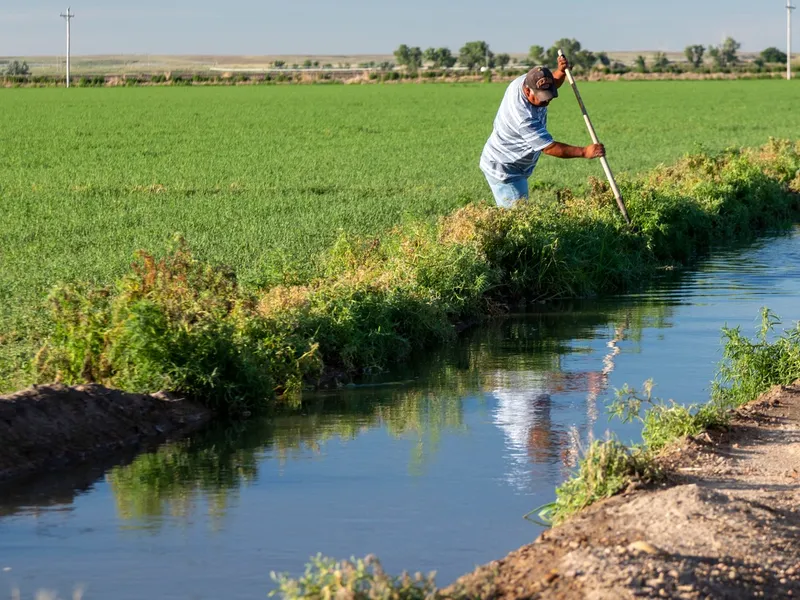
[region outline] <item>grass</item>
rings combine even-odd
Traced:
[[[580,510],[600,500],[617,494],[635,480],[647,482],[655,481],[661,476],[658,466],[658,453],[669,444],[687,436],[693,436],[707,430],[726,426],[736,409],[756,399],[775,385],[789,385],[800,378],[800,322],[774,337],[774,329],[782,321],[765,307],[762,311],[762,324],[753,340],[743,335],[740,328],[723,328],[724,353],[710,399],[706,404],[686,406],[651,397],[652,382],[646,382],[641,393],[625,385],[618,393],[617,400],[610,407],[610,413],[625,422],[637,420],[643,424],[642,443],[629,448],[614,439],[593,442],[580,462],[577,472],[557,489],[555,502],[544,508],[540,515],[554,524],[561,523]]]

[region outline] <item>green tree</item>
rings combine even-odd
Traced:
[[[545,50],[542,46],[535,45],[530,48],[529,52],[528,59],[530,65],[538,65],[542,64],[546,61]]]
[[[638,55],[635,60],[635,67],[637,72],[644,73],[648,72],[646,60],[644,56]]]
[[[691,45],[686,47],[684,52],[687,59],[689,63],[691,63],[694,68],[699,68],[702,64],[705,51],[705,47],[702,45]]]
[[[454,56],[449,48],[439,48],[439,57],[441,64],[441,66],[448,69],[454,67],[458,59]]]
[[[11,76],[19,76],[28,75],[30,71],[27,62],[23,61],[22,63],[16,60],[8,64],[6,69],[5,74]]]
[[[721,68],[725,68],[734,65],[738,62],[737,52],[742,45],[729,36],[721,46],[717,47],[713,46],[708,48],[709,53],[716,67]]]
[[[629,72],[630,68],[624,63],[619,61],[613,61],[609,67],[612,73],[619,74],[623,74]]]
[[[306,59],[303,64],[303,67],[306,68],[311,68],[312,66],[312,62],[310,59]]]
[[[558,62],[558,50],[561,49],[572,65],[585,70],[590,70],[597,63],[597,58],[592,52],[582,49],[580,42],[575,39],[568,39],[564,38],[555,42],[551,48],[547,51],[545,58],[545,64],[552,68],[556,67]]]
[[[425,60],[432,63],[434,68],[450,68],[454,66],[457,60],[452,54],[449,48],[434,48],[432,47],[425,50],[423,54],[424,61]]]
[[[409,47],[403,43],[394,53],[395,58],[398,65],[405,66],[409,72],[417,72],[422,65],[423,59],[423,51],[418,47]]]
[[[760,56],[762,60],[766,63],[785,63],[787,60],[787,54],[774,47],[770,47],[761,52]]]
[[[738,61],[737,51],[741,48],[741,44],[729,36],[724,42],[721,48],[721,53],[725,59],[727,65],[731,65],[736,64]]]
[[[494,55],[490,50],[488,44],[484,41],[472,41],[467,43],[460,49],[458,62],[463,66],[470,70],[474,70],[477,66],[487,66],[492,67],[494,64]]]
[[[547,66],[552,67],[557,66],[558,52],[559,49],[563,50],[565,55],[574,65],[578,65],[579,54],[581,51],[581,44],[575,39],[562,38],[554,43],[547,51],[544,57],[544,61]]]
[[[498,67],[502,70],[508,65],[511,59],[510,55],[506,53],[501,53],[496,56],[496,63]]]
[[[609,67],[611,65],[611,61],[606,52],[599,52],[601,53],[597,53],[596,57],[599,62],[605,67]]]
[[[286,65],[285,61],[281,60],[277,60],[273,62],[273,66],[276,68],[282,68]]]
[[[657,71],[662,71],[668,68],[670,64],[670,62],[665,53],[661,52],[657,52],[653,59],[653,69]]]

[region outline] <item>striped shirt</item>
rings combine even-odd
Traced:
[[[523,83],[526,76],[523,75],[513,81],[507,89],[494,122],[493,132],[484,146],[480,161],[480,168],[487,175],[496,180],[503,181],[518,177],[530,177],[539,159],[542,150],[555,141],[546,129],[547,107],[538,107],[531,104],[523,94]]]

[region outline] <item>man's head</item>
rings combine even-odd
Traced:
[[[558,93],[552,72],[548,68],[537,66],[530,70],[527,74],[523,83],[523,92],[530,103],[536,106],[548,106],[551,100],[558,97]]]

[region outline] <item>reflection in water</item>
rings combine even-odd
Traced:
[[[436,448],[443,432],[464,430],[459,385],[452,390],[443,390],[434,396],[417,391],[390,391],[376,404],[359,393],[351,393],[346,412],[332,412],[342,406],[329,407],[331,400],[317,402],[314,412],[307,415],[254,420],[250,422],[215,427],[189,439],[166,446],[156,453],[142,455],[130,464],[112,469],[107,476],[115,497],[120,518],[140,522],[148,528],[158,529],[165,523],[161,517],[189,517],[202,505],[216,524],[241,489],[258,478],[258,462],[268,457],[285,465],[293,458],[308,452],[319,454],[326,443],[332,440],[353,440],[362,432],[383,427],[394,437],[416,436],[417,441],[412,459],[412,470],[419,472],[426,459]]]
[[[506,481],[523,492],[529,488],[532,476],[531,465],[561,463],[566,467],[576,467],[582,441],[590,442],[593,427],[598,417],[597,399],[608,387],[609,376],[614,368],[614,359],[620,353],[619,343],[624,340],[631,314],[626,314],[624,324],[615,326],[614,337],[607,342],[608,350],[603,357],[599,370],[571,371],[561,368],[560,362],[550,370],[510,371],[498,371],[494,373],[494,388],[491,393],[497,400],[493,422],[504,432],[510,463]],[[585,394],[585,420],[566,429],[553,422],[551,415],[555,396],[568,392]]]
[[[362,433],[383,428],[393,437],[414,439],[409,471],[420,476],[437,451],[443,432],[467,432],[462,406],[466,398],[480,398],[491,405],[491,420],[504,433],[507,462],[505,480],[517,490],[526,491],[538,474],[536,465],[574,467],[581,445],[590,437],[599,413],[596,399],[605,392],[621,344],[629,335],[636,339],[644,326],[667,326],[669,307],[644,302],[634,306],[611,305],[607,308],[579,303],[560,304],[554,312],[520,315],[467,335],[459,346],[426,357],[426,365],[412,365],[404,372],[392,374],[403,382],[394,384],[379,377],[348,389],[316,394],[306,400],[307,414],[255,420],[212,429],[111,470],[106,477],[114,493],[119,516],[137,526],[158,531],[167,518],[187,518],[203,509],[216,528],[241,488],[257,479],[260,460],[275,460],[283,465],[307,453],[321,454],[327,442],[353,440]],[[552,419],[552,408],[562,395],[583,395],[583,418],[572,425]],[[602,358],[596,358],[590,348],[576,348],[573,340],[597,342],[603,350]],[[573,354],[590,356],[578,368],[565,366],[565,358]]]

